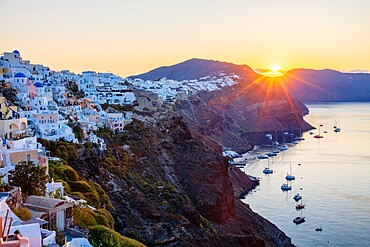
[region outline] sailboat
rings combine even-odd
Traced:
[[[296,207],[295,205],[296,210],[300,210],[305,208],[305,205],[301,199],[301,202],[296,204]]]
[[[297,202],[302,199],[302,196],[297,193],[293,198],[293,199]]]
[[[268,159],[268,167],[265,167],[265,169],[263,171],[264,174],[272,174],[273,172],[272,168],[271,170],[270,168],[270,164]]]
[[[281,186],[281,190],[286,191],[291,190],[291,186],[287,183],[283,183]]]
[[[268,156],[264,154],[261,154],[256,157],[259,159],[268,159]]]
[[[290,163],[290,173],[288,173],[286,177],[285,177],[287,181],[295,180],[295,177],[292,173],[292,168]]]
[[[302,214],[303,210],[299,210],[301,211],[301,216],[299,216],[294,219],[293,218],[293,223],[297,224],[297,225],[305,222],[305,217],[302,216]]]
[[[320,139],[318,138],[323,138],[323,136],[321,134],[321,127],[324,125],[320,124],[319,129],[319,134],[314,136],[314,138]]]
[[[293,223],[297,224],[297,225],[305,222],[305,217],[296,217],[293,221]]]
[[[284,144],[278,148],[280,149],[278,150],[283,151],[288,150],[288,146],[285,144]]]

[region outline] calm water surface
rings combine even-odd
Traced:
[[[310,114],[304,119],[317,128],[322,123],[321,132],[324,139],[316,139],[308,133],[304,133],[305,140],[294,146],[290,146],[289,150],[281,152],[274,158],[270,158],[271,167],[275,173],[271,175],[265,175],[261,172],[267,164],[267,160],[252,159],[255,155],[267,151],[262,148],[258,148],[248,155],[248,166],[241,169],[248,174],[261,178],[261,185],[254,191],[250,193],[244,201],[250,205],[252,209],[275,224],[288,235],[297,246],[370,246],[370,103],[328,103],[323,104],[308,104]],[[296,179],[292,184],[292,191],[282,192],[280,188],[289,169],[290,163]],[[293,197],[296,193],[300,193],[306,206],[302,213],[296,210]],[[306,217],[306,222],[296,226],[291,220],[300,215]],[[335,124],[343,130],[339,133],[335,133],[332,128]],[[315,232],[316,227],[322,227],[322,232]],[[314,130],[315,135],[319,130]],[[324,134],[325,129],[328,133]]]

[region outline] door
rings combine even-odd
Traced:
[[[58,229],[60,230],[64,230],[65,226],[65,209],[62,210],[58,211],[57,212],[57,223],[56,221],[57,225],[56,223]]]

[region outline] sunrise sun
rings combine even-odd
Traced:
[[[274,65],[271,67],[271,71],[274,73],[276,73],[280,72],[281,69],[280,66],[276,65]]]

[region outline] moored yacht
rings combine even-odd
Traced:
[[[268,156],[270,157],[277,156],[277,153],[273,152],[269,152],[271,153],[267,153],[267,157]]]
[[[302,196],[297,193],[293,198],[293,199],[297,202],[302,199]]]
[[[291,186],[289,184],[285,183],[284,182],[281,186],[281,190],[286,191],[291,190]]]
[[[292,169],[290,164],[290,173],[287,173],[286,177],[285,177],[287,181],[295,180],[295,177],[292,173]]]
[[[270,167],[270,163],[268,159],[268,167],[265,167],[263,171],[264,174],[272,174],[273,172],[273,171]]]
[[[267,167],[265,167],[265,169],[263,171],[264,174],[272,174],[273,172],[273,170]]]
[[[301,224],[301,223],[305,222],[305,217],[296,217],[293,221],[293,223],[297,224]]]
[[[288,146],[285,144],[284,144],[278,148],[280,149],[278,150],[283,151],[288,150]]]
[[[259,159],[268,159],[268,155],[264,154],[261,154],[256,157]]]

